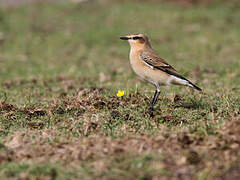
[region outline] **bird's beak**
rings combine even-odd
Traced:
[[[131,39],[127,36],[123,36],[119,38],[122,40],[127,40]]]

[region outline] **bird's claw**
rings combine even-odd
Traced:
[[[154,112],[153,114],[154,108],[151,106],[148,110],[148,112],[150,116],[150,117],[154,117]]]

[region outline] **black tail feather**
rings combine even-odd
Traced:
[[[189,81],[188,80],[189,84],[191,84],[193,88],[199,91],[202,91],[202,89],[195,85]]]
[[[202,91],[202,89],[195,85],[187,79],[177,73],[170,71],[167,69],[161,66],[154,66],[154,68],[156,68],[167,73],[167,74],[172,75],[183,80],[186,80],[191,86],[193,88],[199,91]],[[151,66],[153,65],[147,62],[145,63],[149,64]]]

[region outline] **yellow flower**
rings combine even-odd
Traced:
[[[122,97],[124,94],[125,93],[123,89],[123,91],[119,90],[118,89],[117,97]]]

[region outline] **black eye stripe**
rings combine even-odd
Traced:
[[[131,39],[135,40],[138,40],[142,38],[143,37],[141,37],[136,36]]]

